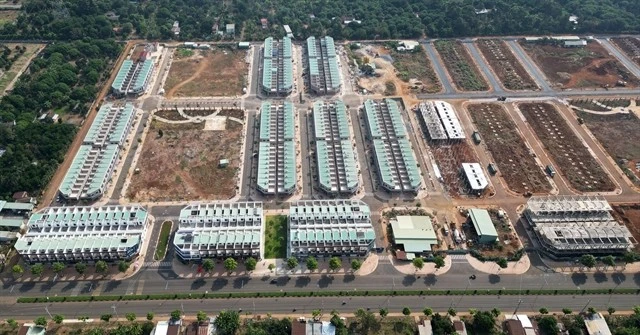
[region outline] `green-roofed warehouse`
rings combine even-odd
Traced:
[[[393,233],[394,243],[396,250],[404,251],[406,259],[411,260],[417,256],[424,256],[431,253],[431,246],[438,244],[437,236],[432,224],[430,216],[399,216],[394,220],[390,220]]]
[[[491,243],[495,242],[498,238],[498,234],[491,218],[488,211],[484,209],[468,209],[468,218],[471,222],[478,236],[478,243]]]
[[[342,256],[365,256],[373,246],[375,239],[375,233],[372,226],[370,208],[364,202],[357,200],[307,200],[291,203],[289,213],[288,257],[306,257],[311,255],[319,257]]]

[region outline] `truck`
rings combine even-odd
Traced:
[[[556,172],[556,171],[552,165],[547,165],[545,170],[548,175],[553,178],[555,176]]]
[[[492,163],[490,163],[487,168],[488,172],[492,175],[498,174],[497,173],[498,171],[496,165]]]
[[[462,240],[461,239],[460,231],[456,228],[455,230],[454,228],[454,238],[456,242],[457,243],[461,243]]]
[[[482,142],[480,135],[477,131],[474,131],[472,135],[472,138],[475,144],[478,145]]]

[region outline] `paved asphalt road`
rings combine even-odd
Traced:
[[[504,93],[504,90],[500,84],[500,81],[496,77],[489,66],[481,55],[480,52],[472,40],[464,41],[464,46],[469,50],[470,54],[474,59],[476,63],[484,75],[484,76],[489,82],[494,93],[499,94]]]
[[[337,297],[281,298],[188,300],[162,301],[97,302],[83,303],[33,304],[0,304],[0,319],[14,318],[23,319],[30,319],[40,316],[46,316],[46,306],[50,313],[64,315],[66,319],[77,318],[85,315],[96,318],[103,314],[114,314],[114,310],[120,317],[127,313],[135,313],[140,316],[152,311],[157,315],[167,315],[177,309],[183,309],[186,314],[194,314],[201,310],[208,312],[217,312],[221,310],[235,310],[257,314],[271,313],[275,315],[302,316],[309,317],[312,310],[321,309],[327,313],[334,310],[344,313],[354,313],[358,308],[369,309],[375,313],[381,308],[387,308],[392,313],[399,313],[405,306],[417,313],[427,306],[438,312],[444,312],[451,307],[459,311],[467,311],[471,308],[485,310],[497,308],[506,313],[529,311],[533,312],[544,306],[552,311],[558,311],[562,308],[569,308],[576,312],[591,307],[605,311],[609,305],[619,310],[629,310],[638,303],[638,295],[570,295],[562,296],[405,296],[355,297],[351,298]]]
[[[518,43],[518,41],[510,40],[506,42],[507,44],[515,54],[517,58],[521,61],[522,65],[527,69],[540,88],[545,92],[550,92],[552,90],[547,81],[545,76],[540,69],[536,66],[532,60],[526,53]]]
[[[439,79],[443,86],[444,90],[443,94],[447,94],[456,95],[455,91],[456,92],[448,78],[447,73],[444,66],[441,61],[433,44],[434,43],[428,42],[430,43],[424,43],[423,45],[427,53],[428,57],[431,61],[434,69]]]
[[[618,49],[607,39],[602,38],[597,40],[603,47],[616,58],[621,61],[626,68],[636,77],[640,78],[640,69],[635,62],[631,60],[622,52]]]

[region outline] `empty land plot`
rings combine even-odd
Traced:
[[[240,154],[244,137],[242,124],[227,118],[225,122],[225,130],[203,130],[205,123],[170,124],[157,121],[152,121],[137,164],[136,171],[132,176],[127,195],[132,201],[140,201],[211,200],[229,199],[236,195],[237,175],[240,169]],[[228,167],[219,167],[220,159],[229,159]]]
[[[5,26],[3,25],[15,22],[18,17],[20,13],[20,11],[16,10],[0,10],[0,26]]]
[[[638,241],[640,241],[640,204],[628,204],[624,205],[620,205],[612,206],[613,210],[613,214],[614,218],[620,222],[624,223],[625,225],[630,231],[634,238]],[[635,244],[635,251],[640,251],[640,244]]]
[[[567,48],[554,44],[521,43],[523,47],[539,66],[551,82],[564,88],[581,88],[612,87],[627,82],[623,85],[634,87],[638,86],[639,82],[615,57],[610,55],[599,43],[592,41],[586,47],[572,48]]]
[[[437,40],[434,44],[444,63],[454,83],[460,90],[467,91],[487,91],[489,88],[487,83],[480,73],[473,60],[466,49],[460,41],[442,40]]]
[[[640,42],[637,38],[629,37],[624,37],[622,38],[611,38],[610,41],[616,46],[620,49],[630,58],[635,62],[640,65]]]
[[[8,69],[4,68],[0,69],[0,94],[4,94],[13,80],[17,78],[28,66],[33,56],[41,50],[45,46],[42,44],[31,44],[27,43],[25,44],[7,43],[2,46],[4,50],[9,50],[7,55],[7,51],[3,52],[6,56],[1,57],[3,66],[9,65]]]
[[[520,193],[549,193],[551,187],[542,169],[538,165],[524,141],[518,132],[516,126],[502,106],[495,104],[471,104],[467,108],[481,136],[484,140],[495,161],[502,176],[511,190]]]
[[[158,111],[153,114],[161,118],[172,121],[179,121],[188,120],[180,114],[177,109],[167,109],[163,110]]]
[[[502,82],[505,88],[511,90],[538,90],[538,87],[530,75],[524,68],[507,45],[505,41],[481,39],[477,43],[478,47],[493,70]]]
[[[430,144],[447,190],[451,196],[455,197],[469,193],[466,184],[465,178],[461,171],[462,167],[462,163],[476,162],[480,161],[475,155],[470,147],[466,142],[462,141],[440,142],[432,141]]]
[[[604,170],[591,154],[586,146],[578,136],[574,133],[555,106],[547,103],[522,103],[517,105],[532,128],[534,132],[554,160],[556,169],[560,171],[574,190],[582,192],[590,192],[611,191],[615,190],[615,185]]]
[[[591,132],[602,145],[611,157],[615,159],[625,172],[629,179],[637,185],[640,185],[640,172],[636,168],[636,164],[640,164],[640,134],[638,131],[640,128],[640,119],[634,113],[622,114],[599,115],[585,112],[577,112],[577,114],[583,121]]]
[[[214,96],[229,96],[240,95],[246,84],[246,77],[248,73],[248,65],[246,61],[246,52],[241,50],[222,48],[214,48],[210,50],[198,50],[178,49],[172,62],[168,77],[165,84],[166,98],[181,97]]]
[[[435,93],[440,91],[442,87],[428,57],[422,48],[418,47],[414,52],[402,52],[392,51],[391,55],[393,59],[393,65],[397,71],[397,77],[401,80],[412,84],[412,86],[420,87],[420,93]]]
[[[632,101],[628,99],[615,98],[613,99],[578,99],[570,100],[570,105],[576,109],[584,109],[592,111],[601,112],[611,111],[613,108],[622,107],[629,107]]]

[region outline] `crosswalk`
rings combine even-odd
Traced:
[[[466,255],[462,254],[452,254],[448,256],[451,257],[452,263],[467,263]]]
[[[151,261],[149,262],[145,262],[143,263],[143,267],[152,268],[171,268],[172,266],[172,262],[168,261],[163,262],[159,261]]]

